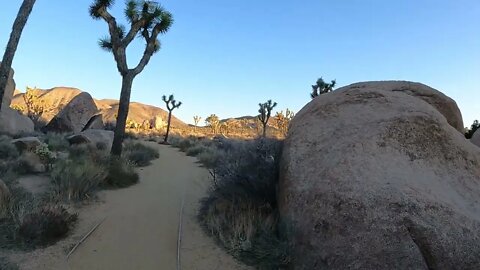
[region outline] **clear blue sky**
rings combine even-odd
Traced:
[[[297,111],[309,101],[310,86],[320,75],[328,80],[336,78],[339,86],[361,81],[398,79],[422,82],[440,90],[456,100],[462,111],[466,127],[480,116],[480,1],[476,0],[327,0],[278,1],[268,0],[165,0],[160,2],[173,13],[175,20],[170,32],[161,37],[163,48],[134,82],[132,100],[163,107],[161,95],[172,93],[185,104],[175,114],[187,122],[192,122],[192,116],[197,114],[204,117],[214,112],[222,118],[256,114],[259,102],[273,99],[279,103],[278,109],[290,108]],[[38,0],[24,32],[13,65],[18,88],[24,90],[27,85],[48,88],[56,86],[73,86],[89,92],[97,98],[118,98],[121,83],[112,56],[97,47],[97,39],[108,33],[105,22],[91,20],[88,14],[89,0]],[[5,47],[14,18],[20,5],[20,0],[4,1],[0,10],[0,47]],[[128,52],[130,65],[136,64],[144,44],[138,40]],[[112,13],[123,20],[123,1],[118,0]]]

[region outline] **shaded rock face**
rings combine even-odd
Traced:
[[[4,106],[0,112],[0,131],[2,134],[6,134],[11,136],[15,136],[32,133],[34,132],[34,124],[31,119],[25,116],[14,110]]]
[[[12,69],[11,68],[5,91],[4,96],[2,102],[2,108],[6,108],[10,106],[14,93],[16,86],[14,79],[13,80],[14,74],[14,70]],[[0,63],[1,65],[1,60]]]
[[[480,269],[480,148],[476,150],[434,105],[424,101],[425,94],[434,100],[441,100],[436,91],[426,91],[420,97],[404,91],[384,91],[396,87],[399,82],[373,82],[350,85],[314,99],[301,110],[292,121],[288,137],[284,145],[278,194],[281,219],[292,226],[287,234],[293,246],[293,269]]]
[[[96,145],[100,143],[104,145],[107,148],[104,150],[110,151],[113,143],[114,133],[113,131],[103,130],[92,129],[88,129],[80,133],[72,135],[66,138],[70,144],[83,144],[90,143]]]
[[[10,197],[11,195],[9,190],[5,183],[0,178],[0,218],[1,218],[6,214],[7,210],[7,205],[10,199]]]
[[[97,114],[98,110],[92,98],[89,93],[83,92],[73,98],[51,121],[45,126],[44,131],[59,132],[80,132],[87,124],[92,117]]]
[[[480,148],[480,129],[478,129],[474,134],[471,139],[471,142],[477,146],[479,146]]]
[[[34,151],[37,147],[41,145],[43,143],[36,137],[25,137],[17,139],[11,141],[11,143],[15,145],[20,152],[29,151]]]
[[[0,133],[5,134],[12,136],[15,136],[28,133],[32,133],[34,130],[34,126],[32,121],[27,117],[22,115],[9,107],[11,103],[14,93],[16,84],[13,78],[14,72],[15,71],[11,70],[9,78],[6,87],[2,104],[2,108],[0,112]]]
[[[82,131],[84,131],[90,129],[103,129],[105,128],[102,118],[103,120],[103,118],[102,114],[98,114],[96,115],[95,115],[89,120],[85,126]]]

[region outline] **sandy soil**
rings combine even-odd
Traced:
[[[80,210],[80,222],[71,236],[51,247],[31,253],[11,257],[20,264],[22,269],[70,269],[74,270],[117,269],[177,269],[177,255],[180,259],[181,269],[209,269],[250,269],[241,265],[214,244],[212,239],[206,236],[195,219],[199,199],[204,195],[209,183],[208,172],[197,164],[194,158],[187,157],[173,148],[151,143],[149,144],[160,149],[160,159],[155,160],[152,165],[139,171],[141,179],[141,183],[126,189],[102,192],[99,197],[105,202],[84,207]],[[101,220],[105,220],[92,235],[82,244],[67,261],[66,255],[76,242]],[[181,246],[177,248],[180,215],[183,206]],[[180,249],[180,256],[176,253]]]

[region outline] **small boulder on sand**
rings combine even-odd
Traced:
[[[17,148],[20,152],[29,151],[34,151],[37,147],[41,145],[43,143],[36,137],[24,137],[22,138],[16,139],[11,141]]]
[[[109,152],[111,148],[113,143],[114,132],[106,130],[89,129],[73,135],[66,137],[70,144],[83,144],[90,143],[94,145],[103,144]]]
[[[480,269],[480,148],[473,147],[458,130],[461,117],[456,112],[456,106],[446,110],[435,105],[449,100],[426,86],[414,83],[400,83],[409,87],[407,91],[396,82],[367,82],[347,86],[313,99],[292,120],[288,136],[285,142],[282,157],[278,195],[280,216],[284,223],[292,226],[285,232],[293,247],[293,269]]]

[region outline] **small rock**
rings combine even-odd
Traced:
[[[42,142],[36,137],[24,137],[22,138],[16,139],[11,141],[17,148],[20,152],[27,151],[34,151],[38,146],[42,144]]]

